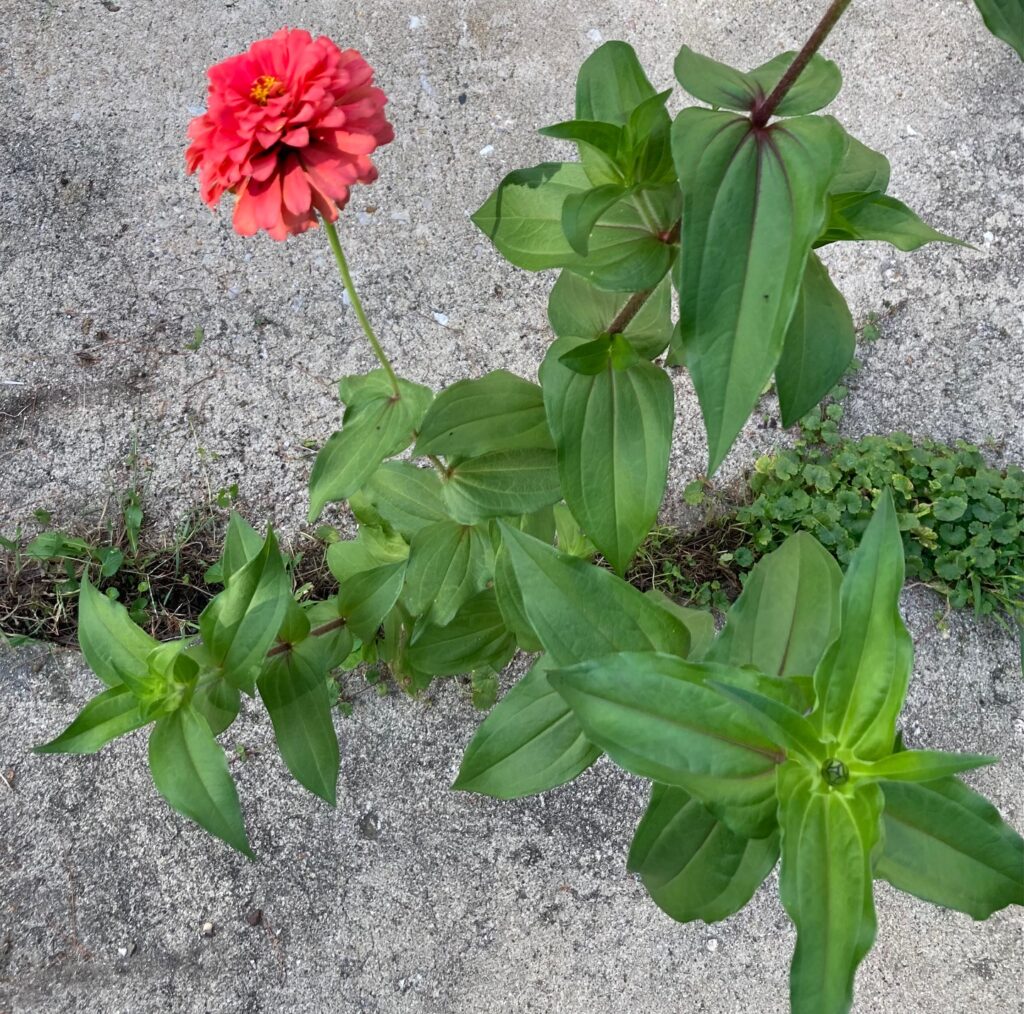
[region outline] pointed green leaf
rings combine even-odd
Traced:
[[[828,789],[822,777],[791,761],[779,770],[779,819],[782,830],[780,888],[782,902],[797,930],[797,942],[790,974],[791,1014],[845,1014],[851,1009],[855,971],[875,940],[876,925],[872,889],[872,853],[879,840],[883,797],[877,785],[866,786],[853,793]]]
[[[509,174],[473,217],[474,223],[489,237],[504,257],[517,266],[532,271],[566,267],[604,289],[633,292],[656,286],[668,270],[674,257],[674,245],[660,238],[670,232],[679,216],[678,187],[667,187],[631,196],[617,203],[597,224],[591,234],[588,256],[584,258],[573,250],[562,229],[562,207],[567,197],[590,190],[592,185],[582,165],[575,163],[548,163]]]
[[[225,546],[222,558],[222,584],[226,584],[229,578],[243,567],[261,551],[264,541],[257,531],[234,510],[231,514],[225,540]]]
[[[976,5],[981,13],[985,23],[991,33],[1011,46],[1020,58],[1024,61],[1024,4],[1019,0],[975,0]]]
[[[541,135],[561,140],[566,140],[595,149],[605,155],[613,163],[616,159],[621,145],[623,134],[623,128],[613,124],[590,120],[573,120],[559,123],[538,130]]]
[[[889,779],[894,781],[927,782],[945,778],[966,771],[998,763],[998,759],[990,756],[927,750],[903,750],[873,762],[866,763],[858,762],[849,764],[850,774],[861,780],[878,780]]]
[[[408,447],[433,397],[432,392],[426,387],[399,379],[399,394],[395,394],[382,370],[376,370],[366,377],[350,378],[347,385],[343,382],[342,393],[347,405],[342,429],[331,436],[320,450],[310,476],[310,522],[316,520],[326,503],[345,500],[360,490],[383,461]]]
[[[466,524],[493,517],[532,513],[557,502],[562,496],[554,450],[540,448],[529,448],[492,452],[462,461],[450,469],[449,477],[444,486],[444,497],[453,517]]]
[[[407,563],[403,561],[389,564],[353,575],[340,586],[336,602],[338,615],[346,617],[349,629],[363,641],[373,641],[385,617],[395,605],[402,591],[407,572]]]
[[[769,675],[787,676],[813,673],[826,649],[839,634],[839,593],[843,575],[834,558],[809,534],[799,533],[788,538],[779,549],[763,557],[749,574],[742,593],[729,611],[725,628],[706,655],[707,660],[737,667],[750,666]]]
[[[768,97],[796,56],[796,52],[786,52],[750,72],[743,72],[695,52],[685,45],[676,58],[675,67],[676,76],[683,88],[696,98],[718,108],[746,112],[751,111]],[[831,103],[841,89],[841,75],[835,63],[815,54],[796,82],[776,108],[775,116],[796,116],[814,112]]]
[[[811,245],[821,232],[825,216],[825,193],[847,144],[841,127],[830,117],[798,117],[757,131],[746,117],[691,107],[680,114],[673,127],[673,149],[685,199],[677,287],[680,292],[681,343],[700,401],[708,435],[710,474],[719,466],[754,407],[781,355],[785,334],[794,311]]]
[[[705,683],[709,677],[755,686],[757,677],[749,672],[690,662],[666,654],[626,652],[599,658],[549,673],[549,681],[572,708],[589,740],[604,749],[617,764],[634,774],[686,789],[738,833],[757,838],[770,833],[775,821],[775,770],[785,755],[749,718],[744,710]]]
[[[296,654],[308,659],[310,663],[321,671],[328,672],[342,665],[352,652],[354,645],[353,632],[345,625],[335,627],[326,633],[309,637],[292,649]],[[310,603],[305,607],[312,628],[320,627],[337,620],[340,615],[338,599],[334,598],[322,601]]]
[[[891,492],[887,489],[879,499],[874,515],[853,555],[841,588],[841,634],[826,653],[813,675],[819,704],[814,716],[818,728],[863,760],[876,760],[891,754],[896,722],[905,698],[912,665],[913,646],[898,609],[904,578],[904,553]]]
[[[674,395],[671,381],[661,368],[642,360],[624,371],[615,369],[611,361],[600,373],[590,376],[575,372],[560,361],[561,355],[584,344],[571,337],[554,342],[540,371],[549,425],[555,441],[562,494],[585,533],[619,572],[623,573],[656,518],[664,494],[674,418]]]
[[[783,427],[792,426],[823,399],[840,380],[852,362],[856,341],[853,319],[845,299],[833,283],[826,268],[813,252],[808,259],[796,307],[785,336],[782,354],[775,371]]]
[[[686,656],[690,646],[689,632],[684,624],[613,574],[576,557],[564,554],[501,523],[503,545],[509,555],[521,592],[527,618],[555,665],[568,666],[582,660],[619,651],[661,651]]]
[[[905,252],[913,251],[930,242],[944,242],[964,246],[969,245],[955,238],[941,233],[925,223],[904,203],[878,192],[866,193],[834,193],[829,199],[829,212],[822,235],[815,242],[816,247],[839,241],[884,241]]]
[[[472,457],[491,452],[514,449],[549,448],[553,446],[544,413],[543,397],[539,386],[503,370],[496,370],[478,379],[463,380],[442,391],[433,402],[422,423],[415,449],[415,455],[433,454]]]
[[[682,788],[655,783],[652,787],[650,803],[636,831],[629,853],[628,869],[641,877],[648,892],[660,909],[680,923],[698,919],[711,923],[727,918],[744,907],[776,864],[779,854],[779,837],[777,831],[761,839],[748,839],[735,834]]]
[[[501,670],[515,651],[515,642],[504,623],[493,590],[486,590],[464,604],[452,621],[443,627],[428,623],[417,624],[407,652],[408,663],[421,672],[430,675],[449,675],[472,671],[485,665]]]
[[[544,655],[509,692],[481,725],[466,749],[457,779],[453,788],[505,799],[517,798],[545,791],[570,781],[595,762],[601,751],[589,743],[564,699],[549,685],[546,674],[549,663]]]
[[[86,662],[99,679],[109,687],[124,685],[138,694],[143,692],[143,683],[149,671],[147,659],[158,643],[131,620],[125,608],[100,592],[83,576],[79,593],[78,616],[78,641]]]
[[[434,468],[422,468],[408,461],[388,461],[376,470],[359,492],[351,497],[350,506],[360,519],[373,515],[372,524],[385,524],[408,540],[424,526],[449,518],[443,497],[440,478]]]
[[[316,666],[311,659],[293,651],[287,651],[266,660],[258,680],[259,693],[270,716],[280,752],[290,772],[303,786],[333,806],[336,801],[336,786],[339,767],[339,747],[333,722],[331,701],[326,682],[326,671]]]
[[[454,617],[463,604],[484,589],[494,575],[494,553],[489,534],[484,528],[459,524],[453,521],[444,521],[422,528],[412,539],[403,601],[409,613],[442,627]]]
[[[205,721],[191,706],[186,706],[157,721],[149,739],[149,765],[156,788],[173,808],[250,858],[255,858],[248,844],[236,789],[229,772],[225,756]]]
[[[590,55],[580,68],[576,89],[576,119],[625,125],[634,109],[657,93],[646,76],[633,48],[622,41],[608,41]]]
[[[147,724],[148,720],[140,714],[138,698],[125,686],[114,686],[91,699],[66,729],[54,739],[33,749],[37,753],[54,753],[85,754],[94,753],[112,740]]]
[[[1024,905],[1024,839],[1002,820],[997,810],[989,802],[956,779],[946,778],[926,783],[886,782],[881,785],[885,796],[883,851],[876,863],[876,875],[898,888],[929,902],[966,913],[980,920],[1011,904]]]
[[[562,271],[549,296],[548,315],[552,328],[560,338],[575,338],[591,341],[609,333],[609,329],[630,298],[629,294],[609,292],[596,288],[585,279],[569,271]],[[649,360],[664,352],[671,337],[673,327],[671,319],[671,279],[665,277],[622,333],[638,353]]]
[[[229,681],[251,693],[254,683],[254,672],[273,643],[292,599],[290,584],[274,534],[269,530],[262,551],[232,576],[224,589],[205,608],[199,618],[200,633],[212,664],[223,670]]]

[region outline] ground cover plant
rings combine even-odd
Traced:
[[[800,53],[786,53],[745,72],[682,47],[674,73],[693,104],[674,117],[625,42],[604,44],[580,68],[574,116],[543,131],[577,146],[579,159],[513,171],[473,217],[503,256],[526,270],[560,269],[548,306],[555,339],[539,369],[539,385],[501,370],[438,391],[396,375],[355,289],[336,223],[353,187],[377,178],[371,155],[394,136],[373,73],[359,53],[287,28],[211,69],[208,108],[191,123],[187,163],[210,205],[231,193],[235,230],[280,239],[323,228],[351,306],[380,367],[340,382],[341,426],[320,450],[310,475],[310,522],[343,503],[359,522],[358,536],[331,544],[326,559],[338,586],[323,599],[298,595],[276,537],[232,516],[216,576],[223,586],[198,616],[198,633],[157,641],[86,574],[78,590],[78,637],[85,659],[106,687],[43,752],[91,752],[123,733],[147,727],[152,780],[171,805],[243,853],[251,856],[239,800],[217,737],[235,721],[243,694],[263,701],[288,770],[310,791],[333,803],[340,761],[329,676],[336,667],[381,663],[413,694],[441,675],[470,674],[483,699],[517,649],[544,654],[485,721],[467,751],[457,787],[503,796],[538,791],[574,777],[601,754],[657,784],[631,860],[658,902],[676,918],[720,918],[739,908],[782,855],[781,898],[799,933],[790,984],[794,1012],[846,1011],[855,970],[874,940],[874,877],[980,917],[1021,899],[1021,838],[954,776],[992,759],[904,749],[895,729],[910,675],[912,648],[896,606],[904,575],[900,521],[888,481],[864,485],[860,536],[845,578],[821,544],[798,532],[753,571],[719,638],[711,616],[632,589],[623,579],[664,497],[674,411],[668,364],[684,364],[699,396],[713,475],[773,376],[785,425],[799,421],[828,393],[850,364],[855,339],[851,314],[815,250],[837,242],[884,241],[905,252],[930,242],[960,243],[929,226],[889,191],[889,163],[823,112],[842,87],[840,68],[818,52],[850,0],[835,0]],[[674,873],[697,826],[719,843],[697,866]],[[984,4],[991,26],[1014,36],[1013,5]]]

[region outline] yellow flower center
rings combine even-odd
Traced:
[[[250,96],[259,106],[265,106],[270,98],[280,93],[282,86],[281,81],[270,75],[261,75],[253,84],[250,92]]]

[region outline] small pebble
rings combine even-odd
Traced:
[[[214,933],[214,924],[208,921],[203,924],[202,929],[202,935],[206,937],[212,937]]]
[[[495,150],[494,145],[489,144],[480,150],[480,156],[487,157],[493,154]]]
[[[591,42],[598,43],[602,42],[602,33],[598,29],[594,28],[587,31],[587,37]]]
[[[422,19],[418,16],[413,15],[409,17],[409,29],[414,31],[420,29],[422,26]]]
[[[263,914],[261,909],[252,909],[246,916],[246,921],[249,925],[255,927],[261,923]]]
[[[716,952],[719,946],[719,942],[717,938],[709,938],[706,942],[706,948],[708,951],[713,953]]]
[[[433,317],[438,324],[445,327],[448,323],[449,318],[446,314],[439,312],[434,312]]]

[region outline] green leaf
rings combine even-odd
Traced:
[[[885,799],[884,822],[884,848],[876,864],[875,874],[897,888],[929,902],[966,913],[980,920],[1011,904],[1024,905],[1024,839],[1005,823],[993,805],[953,777],[925,783],[882,782]]]
[[[225,588],[204,609],[199,618],[199,627],[211,664],[222,670],[233,684],[252,694],[255,677],[254,672],[273,643],[292,599],[290,584],[273,531],[268,531],[263,549],[229,579]]]
[[[569,271],[562,271],[549,296],[548,315],[552,328],[559,337],[592,340],[608,334],[611,326],[630,298],[628,294],[608,292],[595,287],[585,279]],[[667,277],[661,281],[622,334],[639,354],[652,360],[664,351],[671,337],[673,327],[671,319],[671,280]]]
[[[481,725],[466,749],[454,788],[504,799],[517,798],[545,791],[570,781],[595,762],[601,751],[588,742],[568,705],[547,681],[548,660],[544,655],[509,692]]]
[[[530,625],[555,665],[568,666],[583,660],[620,651],[661,651],[685,656],[689,652],[690,640],[687,627],[677,618],[659,607],[640,592],[612,574],[577,557],[566,555],[502,523],[503,546],[512,564]]]
[[[819,706],[813,717],[820,731],[843,745],[861,760],[876,760],[890,755],[896,724],[907,690],[913,659],[913,645],[899,613],[899,596],[904,582],[904,553],[891,492],[887,489],[880,497],[872,519],[852,556],[841,590],[841,635],[828,650],[813,675]]]
[[[655,783],[652,787],[650,803],[637,829],[629,853],[628,870],[639,875],[655,903],[673,919],[683,923],[699,919],[709,923],[725,919],[745,906],[775,865],[779,855],[779,837],[777,831],[761,839],[748,839],[735,834],[682,788]]]
[[[364,641],[373,641],[385,617],[395,605],[402,591],[407,572],[407,565],[404,560],[352,575],[340,587],[336,602],[337,613],[347,619],[347,625],[355,635]]]
[[[557,502],[562,497],[554,451],[540,447],[492,452],[462,461],[450,469],[448,479],[444,486],[445,499],[452,514],[457,520],[470,524],[485,518],[532,513]]]
[[[930,242],[944,242],[964,246],[969,245],[953,237],[941,233],[925,223],[908,207],[900,201],[876,191],[869,193],[834,193],[829,199],[829,210],[823,233],[816,241],[816,247],[838,241],[884,241],[905,252],[913,251]]]
[[[541,379],[549,425],[555,442],[562,495],[586,534],[616,569],[622,574],[656,518],[665,488],[674,417],[674,395],[671,381],[661,368],[642,360],[624,371],[616,370],[611,362],[599,373],[591,376],[575,372],[559,360],[562,354],[583,344],[574,338],[556,340],[541,367]]]
[[[408,556],[409,547],[400,536],[387,534],[381,529],[361,524],[356,539],[332,543],[327,549],[326,556],[329,569],[339,583],[344,583],[353,575],[405,560]]]
[[[706,660],[736,667],[750,666],[769,675],[788,676],[813,673],[825,651],[839,634],[839,593],[843,575],[834,558],[809,534],[799,533],[788,538],[779,549],[763,557],[749,574],[743,591],[729,611],[725,628],[706,655]]]
[[[383,370],[375,370],[364,377],[348,378],[342,382],[342,399],[347,404],[342,429],[331,436],[319,452],[310,475],[310,501],[309,522],[315,521],[327,503],[346,500],[361,489],[383,460],[396,454],[409,446],[434,394],[427,388],[399,378],[397,396]]]
[[[354,640],[352,631],[347,625],[335,627],[326,633],[306,639],[292,649],[295,653],[306,658],[321,671],[328,672],[343,665],[353,650]],[[329,599],[324,601],[310,603],[305,607],[312,628],[320,627],[337,620],[340,615],[338,599]]]
[[[1024,6],[1020,0],[975,0],[976,5],[981,13],[986,25],[991,33],[1011,46],[1020,58],[1024,61]]]
[[[604,749],[617,764],[635,774],[688,790],[735,832],[752,838],[770,834],[775,820],[775,770],[785,756],[748,717],[744,710],[706,684],[708,677],[755,686],[755,674],[685,661],[673,656],[650,652],[626,652],[595,659],[548,674],[550,683],[571,706],[589,740]]]
[[[498,674],[491,666],[484,666],[473,671],[471,675],[471,688],[472,702],[475,709],[485,711],[491,709],[496,701],[499,688]]]
[[[779,819],[782,830],[780,888],[782,903],[797,929],[797,942],[790,974],[791,1014],[845,1014],[851,1009],[855,971],[873,944],[876,928],[872,889],[871,856],[879,840],[883,800],[881,790],[872,784],[852,793],[827,790],[823,778],[792,761],[779,770]]]
[[[631,46],[621,41],[611,41],[604,44],[591,54],[583,64],[578,75],[576,89],[576,119],[625,125],[634,109],[656,94]]]
[[[294,651],[288,651],[267,659],[258,680],[259,693],[270,716],[280,752],[290,772],[304,787],[333,806],[336,801],[336,788],[339,766],[339,748],[332,716],[332,707],[326,680],[326,671],[313,664],[312,660]]]
[[[542,650],[542,646],[527,617],[521,591],[509,553],[502,544],[496,553],[494,571],[494,589],[498,605],[506,626],[514,636],[520,649],[524,651],[536,652]]]
[[[403,602],[411,614],[440,626],[447,625],[464,604],[485,588],[494,575],[494,553],[489,534],[484,528],[459,524],[453,521],[443,521],[421,529],[412,539]]]
[[[143,682],[148,674],[148,657],[158,643],[133,622],[125,608],[97,590],[83,574],[79,595],[78,616],[78,641],[84,657],[90,668],[103,683],[111,688],[124,685],[137,694],[144,692]]]
[[[996,757],[928,750],[903,750],[869,763],[850,763],[850,774],[861,780],[885,780],[916,782],[927,782],[945,778],[961,772],[999,763]]]
[[[572,249],[582,257],[586,257],[589,251],[590,236],[599,219],[630,192],[627,188],[614,184],[607,184],[596,188],[571,194],[565,198],[562,208],[562,225],[563,231]]]
[[[890,181],[891,169],[890,164],[886,156],[872,149],[847,133],[845,153],[837,171],[833,177],[829,187],[829,194],[866,193],[876,191],[884,193],[887,189]]]
[[[263,547],[264,540],[252,526],[233,510],[230,516],[222,559],[222,577],[220,583],[225,584],[232,575],[243,568],[251,560],[257,556]]]
[[[705,610],[682,606],[670,598],[659,589],[651,588],[644,593],[646,597],[677,618],[686,626],[690,637],[690,649],[686,657],[693,662],[703,660],[715,637],[715,622],[713,614]]]
[[[255,858],[248,844],[236,789],[229,773],[224,753],[216,741],[205,720],[190,706],[186,706],[158,720],[149,738],[149,765],[156,788],[173,808],[250,858]]]
[[[228,682],[221,673],[208,670],[200,674],[192,699],[192,706],[206,721],[215,737],[220,734],[231,725],[237,716],[240,706],[240,693],[237,687]]]
[[[733,686],[710,678],[706,684],[739,705],[770,740],[785,750],[789,756],[803,756],[819,764],[827,761],[825,747],[815,734],[814,727],[801,713],[784,702],[740,686]]]
[[[449,518],[443,498],[440,478],[434,468],[421,468],[408,461],[389,461],[377,469],[360,491],[351,498],[350,505],[357,516],[367,516],[367,506],[371,504],[376,523],[385,523],[408,540],[423,527]]]
[[[517,266],[532,271],[566,267],[603,289],[633,292],[657,286],[673,262],[675,246],[660,237],[670,232],[679,216],[678,187],[667,187],[622,199],[599,221],[591,233],[588,256],[584,258],[573,250],[562,229],[562,207],[567,197],[592,189],[584,167],[576,163],[548,163],[510,173],[473,217],[474,223],[489,237],[504,257]]]
[[[790,427],[796,423],[823,399],[840,380],[852,362],[856,341],[853,320],[845,299],[833,283],[826,268],[813,252],[807,262],[796,307],[785,336],[783,348],[775,373],[783,427]]]
[[[429,675],[448,675],[471,672],[475,669],[488,665],[497,670],[503,668],[515,650],[515,642],[505,625],[492,589],[481,593],[463,605],[452,621],[443,627],[427,623],[417,625],[407,652],[408,661],[416,670]]]
[[[719,466],[757,402],[780,357],[787,328],[794,311],[811,246],[824,225],[826,189],[847,144],[841,127],[830,117],[799,117],[756,131],[746,117],[698,108],[684,109],[673,125],[673,148],[685,201],[677,286],[680,295],[680,334],[686,362],[697,390],[708,435],[710,474]]]
[[[541,135],[556,139],[572,141],[603,153],[612,163],[616,160],[623,138],[623,127],[608,123],[590,120],[573,120],[560,123],[538,130]]]
[[[125,686],[114,686],[91,699],[73,721],[59,736],[45,744],[34,748],[35,753],[53,753],[86,754],[95,752],[112,740],[147,724],[147,720],[140,715],[138,698]]]
[[[841,71],[834,62],[815,54],[774,111],[774,115],[784,117],[795,117],[815,112],[831,103],[839,93],[842,85]],[[749,72],[749,77],[755,82],[755,86],[765,97],[769,96],[797,56],[796,52],[791,51],[779,55],[761,66]]]
[[[768,97],[796,56],[796,52],[788,52],[749,72],[743,72],[695,52],[684,45],[676,58],[675,74],[683,88],[696,98],[718,108],[746,112],[751,111]],[[836,64],[816,54],[775,110],[775,114],[781,116],[795,116],[813,112],[829,104],[839,92],[842,82],[841,75]]]
[[[553,446],[544,413],[543,397],[539,386],[503,370],[496,370],[478,379],[463,380],[442,391],[433,402],[422,422],[414,453],[419,456],[429,454],[472,457],[491,452],[516,449],[549,448]]]

